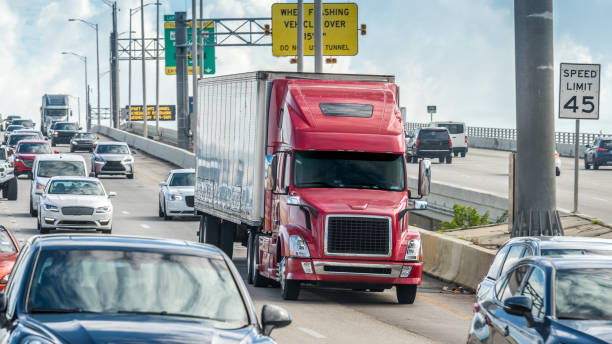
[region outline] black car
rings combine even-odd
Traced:
[[[489,297],[497,280],[517,261],[522,258],[532,256],[571,255],[607,255],[612,256],[612,240],[606,239],[582,237],[562,236],[554,237],[521,237],[513,238],[504,243],[497,253],[489,270],[483,281],[477,286],[476,300],[482,300]]]
[[[452,164],[452,141],[449,132],[447,128],[439,127],[441,128],[423,128],[415,130],[414,132],[407,135],[406,150],[406,156],[407,160],[416,163],[419,158],[438,158],[440,163],[446,162],[448,164]]]
[[[520,260],[514,265],[496,282],[493,293],[485,299],[477,302],[474,306],[475,311],[468,337],[468,343],[549,343],[579,344],[611,343],[612,337],[612,257],[600,256],[575,256],[564,256],[529,257]]]
[[[592,166],[594,170],[598,170],[600,166],[612,165],[612,138],[608,137],[598,137],[593,143],[592,145],[586,145],[584,157],[584,163],[585,169],[590,169]]]
[[[91,152],[96,147],[99,137],[92,133],[77,133],[71,140],[70,152],[73,152],[81,150],[86,150]]]
[[[292,321],[289,314],[279,306],[263,305],[260,325],[245,285],[231,260],[216,247],[183,241],[114,236],[84,235],[35,235],[24,246],[12,270],[5,292],[0,293],[0,323],[2,323],[3,343],[168,343],[275,343],[268,335],[275,328],[286,326]]]
[[[80,129],[76,123],[68,122],[55,122],[52,126],[51,145],[55,146],[58,144],[70,144],[73,137],[77,134]]]
[[[25,128],[34,128],[35,124],[32,120],[28,119],[15,119],[10,123],[13,125],[20,125],[24,127]]]
[[[10,125],[13,120],[20,119],[21,117],[17,115],[9,115],[4,121],[3,129],[6,130],[6,128]]]

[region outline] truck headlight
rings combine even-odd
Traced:
[[[306,242],[302,236],[296,235],[290,235],[289,242],[289,253],[291,257],[309,258],[310,256],[308,246]]]
[[[57,206],[50,204],[46,204],[44,205],[46,210],[48,211],[55,212],[59,212],[59,208]]]
[[[170,196],[170,199],[174,201],[182,200],[184,198],[180,195],[174,195],[174,194]]]
[[[108,206],[103,206],[105,207],[100,207],[96,208],[96,213],[106,213],[110,212],[110,207]]]
[[[419,261],[420,259],[421,245],[421,240],[419,239],[411,239],[410,241],[409,239],[407,246],[404,260],[407,261]]]

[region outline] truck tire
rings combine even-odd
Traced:
[[[237,225],[235,223],[228,221],[223,221],[220,225],[220,236],[219,248],[231,259],[233,255],[233,250],[234,240],[236,233],[237,229]]]
[[[440,164],[444,163],[445,157],[439,157],[439,162]]]
[[[201,232],[203,233],[204,243],[210,244],[219,247],[220,241],[220,223],[219,218],[209,215],[202,215],[201,220]]]
[[[4,196],[10,201],[14,201],[17,200],[18,188],[17,177],[14,177],[8,181]]]
[[[248,284],[253,284],[253,280],[254,260],[254,253],[255,235],[256,235],[254,230],[249,232],[247,244],[247,280]]]
[[[561,172],[559,168],[560,167],[556,167],[556,173],[555,171],[556,176],[560,176]]]
[[[287,257],[283,257],[279,265],[280,287],[281,291],[281,295],[284,300],[297,300],[299,296],[300,290],[300,281],[286,279],[286,272],[285,270]]]
[[[255,268],[258,263],[259,265],[259,235],[255,234],[253,237],[253,242],[252,253],[253,251],[252,260],[253,258],[252,265],[252,282],[255,287],[267,287],[270,281],[269,279],[261,275],[257,269]]]
[[[446,164],[451,164],[452,162],[452,157],[450,153],[448,156],[447,154],[445,161],[446,159]]]
[[[398,301],[399,304],[413,304],[416,297],[417,289],[417,285],[396,285],[396,294]]]

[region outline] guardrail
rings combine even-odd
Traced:
[[[159,134],[157,133],[155,124],[148,124],[148,136],[162,142],[175,146],[177,146],[177,131],[174,129],[159,127]],[[144,123],[140,122],[126,122],[121,125],[121,129],[125,131],[141,135],[143,134]]]

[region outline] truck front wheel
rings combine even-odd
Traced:
[[[290,280],[286,279],[286,264],[287,258],[283,257],[279,265],[280,282],[281,294],[282,298],[286,300],[297,300],[299,296],[300,290],[300,281]]]
[[[252,241],[252,246],[251,248],[252,254],[247,257],[251,260],[251,274],[252,274],[250,278],[252,282],[255,287],[268,287],[270,280],[260,274],[260,273],[256,266],[259,262],[259,235],[255,234],[254,233]]]
[[[4,195],[8,200],[13,201],[17,200],[18,188],[17,178],[15,177],[14,177],[7,182],[7,186],[3,189]]]
[[[399,304],[413,304],[415,300],[417,291],[417,285],[396,285],[396,294],[398,301]]]

